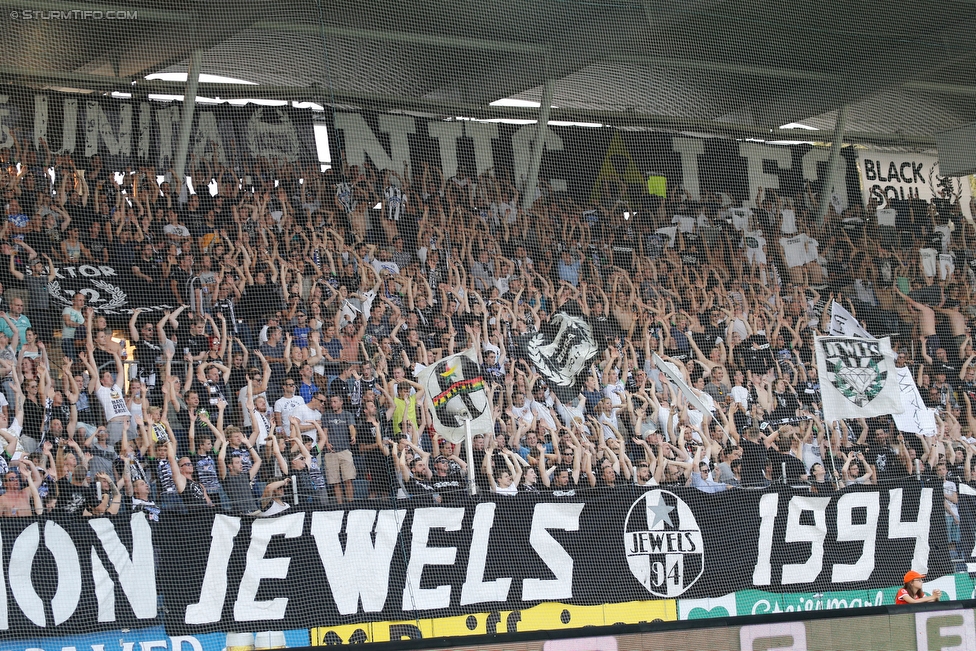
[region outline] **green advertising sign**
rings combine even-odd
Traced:
[[[716,598],[678,600],[678,619],[689,620],[721,617],[759,615],[786,612],[806,612],[822,610],[849,609],[893,605],[900,585],[882,589],[812,593],[771,593],[758,590],[746,590]],[[930,593],[936,588],[943,592],[942,602],[976,598],[976,582],[967,574],[956,574],[939,578],[925,583],[925,590]]]

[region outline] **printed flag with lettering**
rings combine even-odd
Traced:
[[[893,415],[896,425],[900,431],[917,433],[929,436],[936,434],[937,427],[934,411],[925,406],[910,369],[907,367],[897,368],[897,378],[900,391],[903,411]],[[830,335],[860,337],[876,341],[858,322],[855,317],[834,300],[831,306]]]
[[[888,338],[873,340],[856,337],[817,337],[815,341],[815,351],[821,383],[824,417],[828,421],[850,418],[868,418],[881,415],[898,414],[904,412],[893,352]]]
[[[854,316],[836,301],[831,302],[831,315],[829,327],[829,332],[831,336],[854,337],[859,337],[869,339],[875,339],[868,331],[863,328]]]

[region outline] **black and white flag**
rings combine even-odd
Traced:
[[[585,319],[562,312],[556,312],[549,323],[557,329],[551,340],[547,341],[545,335],[541,332],[535,335],[528,343],[527,348],[529,359],[539,373],[551,387],[575,387],[577,376],[587,363],[597,352],[597,346],[590,326]]]
[[[831,304],[831,315],[829,327],[829,332],[831,336],[858,337],[869,339],[875,339],[868,331],[863,328],[855,317],[835,300]]]

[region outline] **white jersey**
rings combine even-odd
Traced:
[[[794,210],[789,208],[784,208],[781,212],[780,230],[782,234],[789,235],[797,234],[798,230],[796,224],[796,215]]]
[[[403,207],[406,203],[407,199],[403,194],[399,187],[391,185],[385,188],[384,194],[386,206],[386,211],[385,215],[387,220],[392,221],[399,221]]]
[[[801,266],[807,262],[806,235],[802,234],[788,238],[784,237],[779,240],[783,250],[784,259],[788,267],[792,268]]]
[[[291,397],[281,397],[275,402],[274,409],[275,414],[280,414],[282,426],[286,428],[289,427],[289,419],[295,410],[300,406],[304,406],[304,399],[297,394]]]
[[[113,420],[115,418],[132,416],[126,404],[125,396],[117,384],[109,388],[103,386],[99,386],[94,393],[101,404],[104,412],[106,422]]]
[[[750,264],[766,264],[766,258],[765,247],[766,241],[761,230],[743,232],[743,239],[747,258]]]
[[[819,242],[812,237],[806,236],[805,244],[807,255],[807,262],[817,262],[819,257]]]

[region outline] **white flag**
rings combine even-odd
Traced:
[[[472,434],[491,434],[494,429],[494,422],[489,398],[485,389],[475,351],[469,349],[440,360],[424,368],[419,374],[419,382],[425,389],[425,404],[431,414],[435,431],[443,438],[454,444],[465,440],[465,421],[470,421]]]
[[[831,305],[831,317],[829,327],[829,332],[831,336],[852,337],[860,337],[870,339],[876,339],[862,327],[855,317],[835,300]]]
[[[931,436],[936,435],[937,427],[934,411],[925,406],[909,367],[897,368],[898,383],[901,396],[902,412],[893,414],[896,425],[900,431],[916,433]],[[860,337],[876,341],[857,321],[851,314],[835,300],[831,306],[830,334],[837,336]]]
[[[819,374],[825,422],[849,418],[869,418],[882,415],[899,414],[904,412],[893,352],[888,338],[872,340],[855,337],[828,337],[815,338],[815,350]]]
[[[910,370],[908,367],[899,367],[898,372],[898,379],[904,413],[893,416],[899,430],[905,432],[912,432],[928,436],[934,436],[937,432],[937,425],[933,409],[925,407],[924,403]]]
[[[652,357],[656,367],[664,373],[670,380],[682,393],[695,408],[704,415],[710,414],[710,410],[693,390],[685,383],[681,374],[673,368],[673,366],[660,358],[656,353],[652,353]],[[725,432],[725,429],[717,419],[716,422]]]

